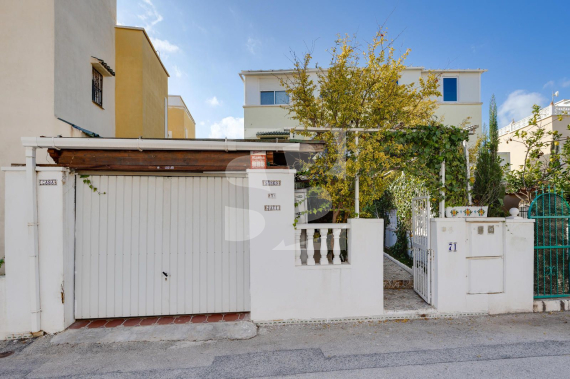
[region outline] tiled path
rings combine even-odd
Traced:
[[[385,256],[384,257],[384,288],[387,289],[409,288],[413,288],[413,276],[408,272],[402,268]]]
[[[227,313],[225,314],[210,314],[190,315],[151,317],[123,318],[102,319],[84,320],[79,320],[70,326],[69,329],[94,328],[112,328],[120,326],[127,327],[132,327],[158,325],[180,324],[193,323],[199,323],[226,322],[244,320],[249,320],[249,313]]]

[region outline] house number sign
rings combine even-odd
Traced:
[[[265,205],[264,207],[265,211],[280,211],[280,205]]]
[[[49,185],[53,186],[57,185],[57,180],[55,179],[40,179],[39,181],[39,185],[42,186]]]
[[[281,180],[263,180],[262,182],[263,186],[281,186]]]

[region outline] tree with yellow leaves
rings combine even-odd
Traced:
[[[325,151],[317,155],[306,165],[303,174],[310,180],[312,190],[318,193],[320,198],[328,200],[333,211],[333,222],[340,222],[355,216],[354,194],[356,177],[360,177],[360,209],[364,209],[382,194],[394,174],[406,165],[406,147],[392,137],[395,130],[405,130],[416,125],[427,125],[432,122],[436,104],[435,98],[439,95],[436,75],[432,74],[416,83],[399,84],[400,75],[405,68],[404,62],[409,53],[408,49],[402,56],[396,57],[393,41],[388,41],[385,32],[381,28],[363,52],[353,37],[339,37],[330,52],[332,56],[328,69],[317,67],[315,81],[309,68],[313,57],[308,53],[301,59],[294,57],[294,74],[280,80],[291,99],[289,114],[301,126],[295,131],[305,136],[312,136],[325,142]]]

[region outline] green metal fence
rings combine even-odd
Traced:
[[[535,219],[534,249],[535,253],[534,293],[535,298],[545,298],[570,296],[570,240],[569,235],[570,205],[564,200],[563,193],[559,193],[549,187],[536,196],[529,207],[528,214],[528,219]]]

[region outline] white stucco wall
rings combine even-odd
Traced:
[[[62,331],[74,321],[73,315],[74,305],[73,293],[74,285],[74,222],[75,176],[68,173],[66,169],[51,167],[38,167],[38,184],[40,179],[57,179],[57,186],[37,186],[38,208],[40,292],[41,316],[41,330],[50,333]],[[6,179],[6,216],[10,226],[6,234],[6,332],[8,336],[16,336],[29,335],[31,330],[31,301],[29,252],[28,238],[27,199],[25,167],[20,168],[3,168]]]
[[[90,131],[97,133],[104,137],[115,137],[115,78],[111,76],[104,76],[103,81],[103,109],[92,102],[92,67],[90,60],[92,56],[103,60],[115,71],[115,53],[116,0],[100,0],[96,1],[82,0],[56,0],[54,13],[55,21],[55,50],[54,115]]]
[[[373,316],[383,314],[383,221],[374,219],[349,219],[350,228],[348,236],[350,264],[319,266],[296,266],[294,246],[294,171],[284,170],[249,170],[250,212],[262,215],[264,222],[261,231],[257,218],[250,217],[251,224],[250,229],[253,237],[250,244],[251,319],[257,321],[298,319],[302,320]],[[281,211],[265,212],[263,206],[269,203],[281,204]],[[261,180],[281,180],[281,187],[264,187]],[[276,200],[268,200],[266,195],[270,192],[276,193]]]
[[[534,255],[533,244],[533,220],[524,219],[483,218],[479,219],[432,219],[431,224],[431,246],[434,251],[433,290],[433,304],[439,312],[480,312],[495,314],[533,311],[533,259]],[[456,243],[456,251],[449,251],[449,243]],[[483,227],[483,234],[479,234],[479,227]],[[489,233],[489,226],[494,228],[493,233]]]
[[[60,117],[103,136],[114,137],[114,80],[105,76],[104,89],[104,111],[91,102],[91,83],[92,75],[90,57],[99,55],[114,68],[115,45],[114,36],[116,17],[116,0],[91,1],[87,0],[0,0],[0,65],[4,73],[0,78],[0,118],[1,122],[0,155],[0,167],[9,166],[13,163],[24,163],[25,157],[20,138],[24,136],[50,136],[79,137],[84,136],[81,132],[56,119]],[[0,258],[4,256],[4,175],[0,175]],[[37,164],[54,163],[44,150],[37,149]]]
[[[0,340],[5,340],[8,334],[7,326],[6,303],[6,289],[5,291],[6,284],[6,280],[4,275],[0,275]]]

